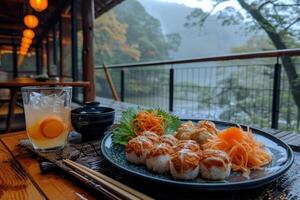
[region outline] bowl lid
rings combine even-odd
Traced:
[[[114,109],[106,107],[104,107],[100,106],[100,102],[86,102],[84,106],[77,108],[71,111],[74,114],[80,114],[87,115],[92,114],[90,115],[99,114],[104,114],[112,112],[114,112]]]

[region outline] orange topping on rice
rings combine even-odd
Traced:
[[[245,132],[241,129],[234,127],[225,130],[216,137],[210,139],[207,143],[203,145],[203,149],[212,149],[224,151],[227,153],[232,163],[232,171],[239,171],[243,172],[244,176],[249,176],[251,169],[256,170],[254,169],[259,169],[272,161],[272,155],[265,149],[263,144],[255,139],[253,133],[249,130]]]
[[[240,142],[243,141],[244,135],[241,129],[236,127],[231,127],[227,129],[226,129],[223,131],[218,135],[219,137],[220,138],[231,144],[233,144],[236,140],[236,142]]]
[[[177,152],[173,154],[170,162],[172,162],[174,167],[177,172],[181,172],[189,170],[193,170],[198,166],[200,158],[199,157],[197,154],[198,153],[192,152],[190,151],[185,149]]]

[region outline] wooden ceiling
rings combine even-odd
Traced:
[[[22,37],[22,31],[26,28],[23,22],[24,16],[28,14],[33,14],[37,16],[39,20],[39,25],[34,30],[38,38],[42,34],[44,29],[45,29],[47,24],[54,18],[65,5],[67,1],[55,0],[49,0],[49,6],[45,11],[41,12],[35,12],[29,5],[29,0],[1,0],[0,3],[0,43],[9,44],[19,44]]]
[[[10,45],[19,44],[22,36],[22,31],[26,28],[23,22],[24,16],[28,14],[33,14],[37,16],[40,22],[38,27],[34,30],[37,36],[34,42],[49,29],[54,22],[57,21],[59,16],[62,11],[68,7],[70,0],[48,0],[49,6],[45,11],[41,12],[35,12],[29,5],[29,0],[0,0],[0,44],[5,44]],[[124,0],[94,0],[95,4],[95,16],[97,17],[99,16],[119,3]]]
[[[96,18],[112,8],[123,1],[125,0],[94,0],[95,6],[94,4],[95,8],[95,16]]]

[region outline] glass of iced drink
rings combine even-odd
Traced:
[[[64,148],[67,139],[71,124],[70,117],[72,94],[72,87],[24,87],[21,89],[23,100],[25,113],[26,127],[27,133],[30,140],[35,150],[44,152],[60,150]]]

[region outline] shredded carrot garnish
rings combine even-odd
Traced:
[[[158,116],[156,112],[143,111],[139,111],[141,112],[138,112],[137,117],[132,121],[131,126],[136,135],[142,135],[140,134],[144,131],[151,131],[159,135],[160,135],[164,134],[165,126],[164,119],[162,116]]]
[[[227,128],[217,136],[211,139],[205,144],[203,146],[204,149],[214,149],[221,150],[226,152],[230,158],[232,163],[232,171],[239,171],[243,172],[244,176],[249,176],[250,170],[261,169],[265,165],[271,162],[272,157],[265,149],[263,144],[256,140],[254,136],[250,130],[246,132],[239,128]]]

